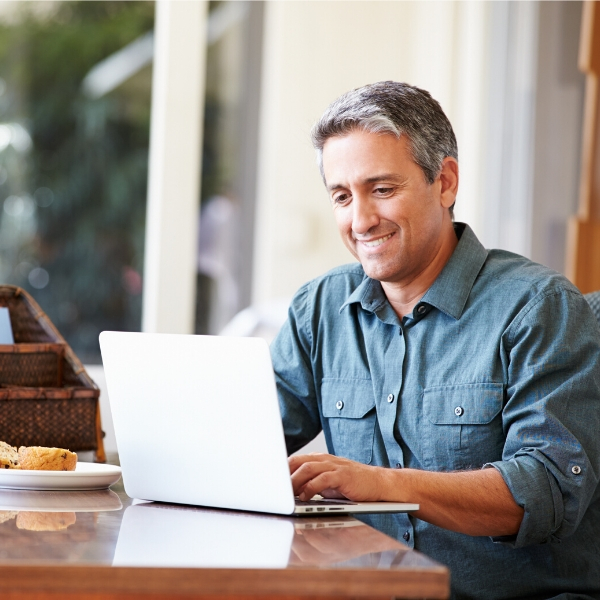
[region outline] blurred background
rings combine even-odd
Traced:
[[[378,80],[402,80],[429,90],[448,114],[458,138],[462,182],[456,208],[456,220],[469,222],[485,246],[511,249],[564,273],[567,220],[577,212],[585,79],[577,64],[583,2],[489,1],[398,2],[202,1],[185,2],[0,1],[0,282],[22,286],[35,298],[102,386],[98,333],[104,329],[273,335],[284,316],[287,301],[302,283],[351,258],[339,240],[308,136],[312,124],[335,97],[350,89]]]

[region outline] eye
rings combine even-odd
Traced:
[[[332,200],[334,204],[339,205],[344,205],[348,203],[351,199],[351,195],[347,193],[341,193],[334,196],[333,196]]]
[[[375,193],[380,196],[387,196],[393,193],[394,189],[393,187],[384,187],[380,186],[375,189]]]

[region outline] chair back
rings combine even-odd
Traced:
[[[600,291],[596,291],[583,295],[589,304],[600,326]]]

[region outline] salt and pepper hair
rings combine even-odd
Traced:
[[[439,104],[427,91],[402,83],[390,81],[385,81],[368,85],[351,91],[341,96],[330,105],[313,128],[311,134],[312,141],[317,153],[317,161],[321,174],[324,179],[322,150],[325,143],[331,137],[345,135],[356,129],[379,134],[391,134],[398,138],[405,134],[415,163],[422,169],[426,181],[431,185],[440,173],[443,160],[447,157],[452,157],[458,160],[458,152],[456,140],[451,124]]]

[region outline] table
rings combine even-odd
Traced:
[[[293,518],[165,504],[136,502],[127,497],[119,482],[110,490],[86,492],[33,492],[0,490],[0,599],[5,600],[118,600],[232,599],[268,598],[286,600],[329,598],[447,598],[449,594],[449,574],[446,568],[352,517]]]

